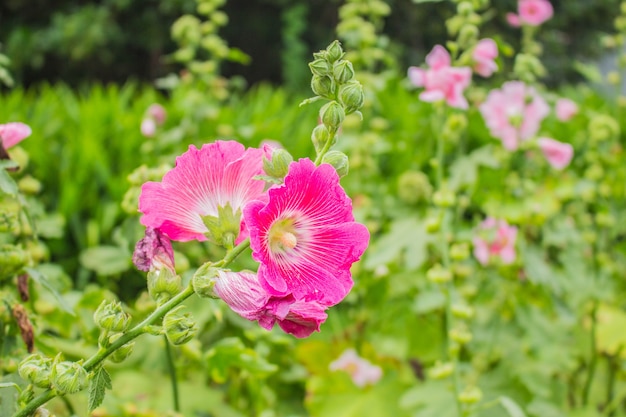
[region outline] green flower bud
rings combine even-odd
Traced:
[[[28,254],[21,248],[17,246],[9,244],[0,246],[0,281],[12,277],[22,269],[28,262]]]
[[[312,133],[311,138],[315,148],[316,152],[319,153],[330,138],[330,133],[324,124],[320,124],[315,127]]]
[[[436,265],[429,269],[426,274],[427,278],[430,282],[437,283],[442,284],[440,283],[445,283],[451,281],[453,276],[451,271],[442,267],[440,264],[436,264]]]
[[[339,41],[335,39],[326,49],[326,58],[330,63],[334,63],[334,62],[339,60],[344,56],[344,52]]]
[[[585,178],[590,180],[593,181],[598,181],[602,179],[604,175],[604,170],[600,164],[593,164],[585,170],[584,175]]]
[[[469,258],[470,252],[469,247],[467,243],[459,243],[457,244],[453,244],[450,249],[450,255],[453,261],[462,261]]]
[[[363,106],[364,100],[364,94],[362,85],[358,81],[354,80],[343,85],[339,88],[338,99],[343,105],[345,109],[346,114],[350,114],[358,110]]]
[[[313,75],[311,83],[311,88],[314,93],[319,96],[326,98],[332,98],[334,93],[334,82],[330,76],[325,76]]]
[[[439,231],[441,226],[441,218],[439,217],[430,217],[426,219],[425,226],[427,233],[433,234]]]
[[[322,159],[322,163],[327,163],[333,166],[336,170],[339,176],[342,177],[348,174],[349,168],[349,163],[348,156],[342,152],[338,151],[330,151],[324,155]]]
[[[163,327],[167,338],[169,342],[175,345],[180,345],[188,342],[194,337],[198,330],[195,322],[190,312],[188,313],[180,314],[186,307],[181,305],[166,314],[163,320]]]
[[[331,67],[327,60],[319,58],[315,60],[308,64],[311,71],[314,75],[321,76],[325,76],[329,75]]]
[[[39,354],[32,354],[21,361],[18,368],[18,372],[21,377],[36,386],[42,388],[48,388],[51,383],[51,373],[52,359],[43,356]]]
[[[134,340],[130,342],[123,345],[112,353],[109,357],[110,360],[115,363],[120,363],[129,357],[133,350],[135,344]],[[109,342],[113,343],[123,335],[119,333],[114,335],[109,338]]]
[[[454,193],[452,191],[445,189],[436,192],[433,196],[433,200],[434,204],[440,207],[451,207],[455,204],[456,200]]]
[[[456,342],[460,345],[464,345],[468,343],[472,340],[472,335],[467,329],[463,328],[458,328],[450,330],[449,335],[450,339]]]
[[[55,360],[52,369],[52,384],[55,389],[61,393],[66,394],[72,394],[80,391],[84,389],[88,386],[89,378],[87,371],[83,368],[82,364],[77,362],[63,361],[58,362]]]
[[[452,36],[456,36],[464,23],[464,19],[463,17],[459,15],[455,15],[445,21],[446,26],[448,33]]]
[[[333,63],[333,76],[336,82],[340,84],[343,84],[353,79],[355,74],[352,63],[346,60],[341,60]]]
[[[477,387],[473,387],[469,388],[466,388],[460,393],[458,398],[461,403],[470,404],[474,404],[482,400],[482,391]]]
[[[321,108],[320,113],[320,117],[324,125],[329,129],[338,129],[345,118],[345,112],[342,106],[338,102],[334,101],[330,101]]]
[[[614,226],[615,224],[615,219],[610,213],[606,212],[600,212],[596,214],[596,224],[601,227],[610,228]]]
[[[228,15],[222,11],[215,11],[215,12],[211,14],[210,19],[212,23],[219,27],[224,26],[228,23]]]
[[[476,43],[479,35],[479,30],[477,26],[469,24],[466,24],[461,27],[458,38],[458,42],[461,47],[466,48]]]
[[[398,177],[398,197],[404,202],[408,204],[415,204],[420,202],[429,200],[432,194],[432,188],[427,175],[419,171],[406,171]]]
[[[454,364],[449,362],[443,363],[437,362],[434,367],[430,369],[428,373],[431,378],[437,380],[445,379],[451,375],[454,371]]]
[[[158,304],[162,304],[177,294],[182,290],[181,277],[166,268],[160,270],[156,270],[148,272],[147,279],[147,287],[150,295]]]
[[[19,179],[18,184],[19,190],[25,194],[34,195],[38,194],[41,190],[42,186],[40,182],[36,179],[29,175]]]
[[[612,117],[608,115],[597,115],[592,118],[589,123],[588,130],[592,141],[600,142],[616,138],[620,135],[620,127],[618,122]]]
[[[271,161],[266,158],[263,159],[263,167],[266,174],[272,177],[279,178],[283,178],[287,175],[288,171],[289,164],[293,162],[293,158],[289,152],[284,149],[276,149],[272,152]]]
[[[125,312],[122,307],[120,301],[108,302],[104,299],[97,309],[94,314],[94,322],[101,329],[113,332],[124,332],[130,327],[131,319],[130,315]]]
[[[195,273],[192,278],[192,285],[196,294],[201,297],[210,298],[219,298],[214,291],[215,282],[217,278],[218,268],[214,267],[209,261],[200,267]]]
[[[463,1],[457,5],[457,14],[461,16],[468,16],[475,11],[472,3],[468,1]]]
[[[451,310],[453,315],[458,318],[463,319],[471,319],[474,315],[474,310],[471,306],[464,304],[456,304],[452,306]]]

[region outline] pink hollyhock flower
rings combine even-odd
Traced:
[[[142,121],[140,128],[141,134],[145,137],[151,137],[155,135],[156,131],[156,127],[157,127],[155,122],[154,119],[150,118],[144,118]]]
[[[233,141],[219,141],[204,145],[199,149],[190,144],[188,151],[177,158],[175,168],[166,173],[161,182],[148,182],[143,184],[139,202],[139,210],[142,214],[141,223],[146,226],[158,229],[171,239],[179,241],[188,241],[192,240],[205,241],[209,230],[204,221],[207,216],[218,217],[219,211],[229,207],[236,218],[241,218],[241,212],[245,204],[253,200],[266,200],[265,181],[253,179],[262,173],[264,150],[253,148],[246,149],[240,143]],[[242,222],[237,242],[243,240],[247,232]]]
[[[147,272],[151,270],[169,269],[170,271],[174,271],[174,256],[172,246],[170,240],[162,233],[156,229],[148,227],[145,232],[145,237],[138,241],[135,248],[132,259],[137,269]]]
[[[334,371],[341,370],[347,372],[353,380],[354,384],[361,388],[369,384],[374,384],[379,381],[382,376],[382,369],[378,366],[374,365],[370,362],[360,357],[354,349],[348,349],[343,352],[341,356],[329,365],[329,370]]]
[[[251,272],[234,272],[219,270],[213,289],[216,295],[226,302],[235,313],[251,321],[258,321],[259,325],[270,331],[276,323],[287,333],[300,338],[307,337],[314,331],[319,331],[321,325],[326,319],[325,307],[315,302],[295,301],[291,295],[284,297],[273,297],[260,285],[257,275]]]
[[[167,114],[165,108],[159,104],[155,103],[149,106],[146,113],[149,118],[153,119],[156,125],[160,126],[165,122]]]
[[[557,118],[562,121],[568,121],[578,113],[578,106],[573,100],[562,98],[557,100],[555,108]]]
[[[13,122],[5,124],[0,124],[0,139],[5,150],[14,146],[32,134],[32,129],[27,125],[23,123],[19,122]]]
[[[515,249],[515,242],[517,234],[517,228],[513,226],[509,226],[505,220],[497,220],[488,216],[479,226],[476,235],[473,240],[474,250],[474,255],[481,265],[487,265],[493,257],[499,257],[503,264],[509,264],[513,262],[516,256]]]
[[[368,245],[369,233],[364,225],[354,222],[351,201],[339,183],[339,178],[334,168],[327,163],[316,167],[308,158],[291,163],[283,185],[269,189],[269,203],[253,202],[244,207],[244,220],[249,230],[253,258],[260,263],[258,274],[260,283],[271,295],[279,297],[293,294],[296,300],[317,301],[326,306],[334,305],[345,297],[353,285],[350,270],[352,263],[358,260]]]
[[[450,56],[446,49],[440,45],[436,45],[426,58],[426,62],[430,68],[424,69],[413,66],[408,69],[408,76],[413,85],[426,88],[419,97],[422,101],[431,102],[444,100],[452,107],[464,109],[468,109],[468,103],[463,95],[463,91],[469,86],[471,79],[471,69],[467,67],[452,67]]]
[[[518,0],[518,14],[510,13],[507,14],[507,21],[511,26],[518,27],[522,25],[536,26],[540,25],[551,18],[554,12],[551,3],[547,0]]]
[[[550,108],[544,99],[532,88],[520,81],[511,81],[504,84],[501,89],[497,89],[490,91],[484,103],[480,105],[479,109],[492,136],[501,139],[504,147],[509,150],[517,149],[520,141],[533,137],[537,132],[543,119],[549,114]]]
[[[475,72],[483,77],[489,77],[499,68],[495,62],[495,59],[498,55],[498,49],[497,45],[493,39],[487,38],[479,41],[472,54],[472,58],[474,62],[473,68]]]
[[[554,140],[554,139],[542,137],[538,139],[538,144],[549,164],[555,169],[560,170],[568,166],[572,159],[574,151],[572,145]]]

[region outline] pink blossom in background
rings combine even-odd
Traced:
[[[506,17],[508,22],[511,26],[518,27],[522,25],[538,26],[553,17],[554,11],[550,1],[546,0],[518,0],[518,14],[508,13]]]
[[[488,217],[478,226],[473,242],[474,249],[473,253],[480,264],[486,265],[495,257],[499,258],[503,264],[511,264],[515,259],[516,255],[515,248],[515,244],[517,233],[517,228],[509,225],[505,220]]]
[[[573,100],[562,98],[557,100],[555,107],[555,110],[557,118],[562,121],[567,121],[576,115],[579,111],[578,106]]]
[[[151,137],[155,135],[157,126],[156,125],[155,121],[151,118],[144,118],[140,126],[140,130],[141,132],[144,137]]]
[[[167,114],[163,106],[157,103],[154,103],[149,106],[146,113],[149,118],[153,119],[156,125],[160,126],[165,122]]]
[[[355,385],[362,388],[367,385],[373,385],[381,379],[382,375],[382,369],[378,366],[374,365],[370,362],[360,357],[354,349],[348,349],[343,352],[341,356],[329,365],[329,369],[332,371],[342,370],[349,374]]]
[[[14,146],[32,134],[32,129],[27,125],[23,123],[19,122],[10,122],[12,123],[0,124],[0,139],[4,148],[8,149]]]
[[[273,297],[259,284],[257,274],[247,271],[235,272],[220,270],[215,281],[214,290],[215,294],[228,304],[235,313],[251,321],[258,321],[259,325],[270,331],[276,323],[287,333],[299,338],[308,337],[312,332],[320,330],[320,326],[327,318],[324,307],[315,302],[309,302],[297,301],[290,295],[286,297]]]
[[[466,67],[452,67],[450,55],[445,48],[440,45],[436,45],[426,58],[426,62],[430,68],[426,69],[413,66],[408,69],[408,76],[413,85],[417,87],[424,87],[424,90],[419,97],[422,101],[429,102],[444,100],[452,107],[463,109],[468,109],[468,103],[463,95],[463,91],[469,86],[472,74],[470,68]]]
[[[495,59],[498,55],[498,47],[494,40],[489,38],[486,38],[479,41],[475,47],[472,56],[474,62],[473,69],[475,72],[483,77],[490,77],[499,68],[495,62]]]
[[[326,307],[336,304],[346,296],[353,284],[350,269],[352,263],[358,260],[368,245],[369,233],[365,226],[354,221],[351,201],[341,186],[335,169],[330,164],[323,164],[317,167],[307,158],[290,164],[288,173],[282,185],[269,190],[269,200],[267,204],[263,202],[253,202],[244,207],[244,220],[249,230],[253,258],[260,263],[258,274],[261,285],[272,295],[278,297],[292,294],[297,301],[317,301]]]
[[[563,169],[569,165],[573,157],[574,151],[572,145],[554,140],[554,139],[542,137],[537,141],[540,148],[550,165],[557,170]]]
[[[520,141],[526,140],[534,136],[538,131],[541,123],[550,111],[549,106],[533,87],[528,86],[520,81],[511,81],[504,84],[501,89],[495,89],[490,91],[484,103],[480,104],[479,109],[492,136],[500,139],[507,150],[517,150]]]
[[[145,226],[158,229],[171,239],[179,241],[188,241],[192,240],[205,241],[208,230],[202,218],[206,216],[218,217],[218,207],[230,206],[235,215],[240,215],[244,205],[253,200],[267,200],[264,181],[253,179],[257,175],[262,174],[263,158],[265,150],[253,148],[246,149],[242,144],[234,141],[219,141],[204,145],[199,149],[190,144],[188,151],[177,158],[175,168],[166,173],[161,182],[148,182],[143,184],[139,202],[139,210],[143,215],[140,222]],[[238,242],[248,233],[242,224]]]
[[[145,237],[138,241],[135,248],[132,259],[134,264],[139,270],[147,272],[151,270],[169,269],[170,271],[174,271],[174,256],[171,241],[158,230],[148,227],[145,232]]]

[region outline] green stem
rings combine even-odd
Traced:
[[[168,341],[166,335],[163,336],[165,343],[165,348],[169,373],[172,387],[172,393],[174,410],[178,413],[180,412],[179,392],[178,388],[176,370],[174,361],[173,356],[173,352],[171,347]]]
[[[324,146],[320,151],[317,156],[314,162],[316,166],[320,165],[321,162],[323,157],[328,151],[332,145],[334,137],[335,137],[337,130],[338,129],[329,129],[329,137]]]
[[[165,314],[180,304],[194,293],[193,287],[190,285],[181,292],[160,306],[145,319],[119,338],[106,348],[99,349],[98,352],[84,362],[83,367],[88,373],[101,364],[104,360],[118,349],[149,330],[151,326],[164,317]],[[62,394],[51,388],[45,391],[27,403],[25,407],[18,411],[13,417],[26,417],[30,416],[41,406],[56,396]],[[249,246],[249,239],[247,239],[228,252],[224,258],[218,264],[223,267],[228,265]]]
[[[594,300],[591,315],[590,346],[590,354],[591,356],[588,369],[587,377],[583,389],[582,404],[584,408],[588,403],[590,391],[594,376],[597,363],[597,349],[596,344],[597,322],[597,312],[598,304],[597,300]]]

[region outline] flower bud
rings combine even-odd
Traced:
[[[327,163],[333,166],[336,170],[339,176],[342,177],[348,174],[349,168],[349,163],[348,156],[342,152],[338,151],[330,151],[324,155],[322,159],[322,163]]]
[[[289,152],[284,149],[279,148],[273,150],[272,155],[270,160],[266,158],[263,159],[263,167],[266,174],[272,177],[279,178],[283,178],[287,175],[288,171],[289,164],[293,162],[293,158]]]
[[[329,75],[330,71],[331,68],[329,63],[328,63],[325,59],[319,58],[317,59],[316,59],[312,62],[308,64],[310,69],[314,76],[315,75],[320,76],[324,76]]]
[[[27,253],[21,248],[17,246],[9,244],[0,246],[0,281],[11,277],[17,273],[25,266],[28,261]]]
[[[56,359],[52,369],[52,384],[55,389],[61,393],[66,394],[72,394],[80,391],[86,388],[88,384],[88,373],[81,364],[77,362],[64,361],[56,362]]]
[[[454,329],[452,329],[449,333],[450,339],[456,342],[460,345],[464,345],[468,343],[472,340],[472,335],[467,329],[463,328],[458,328]]]
[[[195,322],[190,312],[182,314],[180,313],[187,308],[184,306],[180,305],[166,314],[163,320],[163,327],[167,338],[169,342],[175,345],[181,345],[186,343],[194,337],[198,330]]]
[[[344,56],[344,52],[339,41],[335,39],[326,49],[326,58],[330,63],[334,63],[334,62],[339,60],[340,59]]]
[[[101,329],[113,332],[124,332],[129,328],[131,321],[131,317],[123,309],[119,301],[108,302],[104,299],[97,309],[94,314],[94,322]]]
[[[462,319],[471,319],[474,315],[474,310],[471,306],[464,304],[456,304],[451,307],[452,314],[456,317]]]
[[[467,24],[462,26],[459,33],[458,42],[461,47],[466,48],[476,43],[478,38],[479,31],[476,25]]]
[[[330,76],[323,76],[313,75],[311,82],[311,88],[314,93],[319,96],[326,98],[332,98],[334,91],[334,82]]]
[[[450,249],[450,255],[453,261],[462,261],[468,258],[470,253],[468,243],[459,243],[457,244],[453,244]]]
[[[321,108],[320,113],[320,117],[324,125],[329,129],[338,129],[345,118],[345,112],[342,106],[338,102],[334,101],[330,101]]]
[[[311,139],[314,145],[316,152],[319,153],[330,138],[330,133],[324,124],[318,124],[314,129],[311,136]]]
[[[434,367],[429,370],[429,374],[430,378],[437,380],[444,379],[450,376],[454,371],[454,364],[449,362],[443,363],[437,362]]]
[[[481,390],[477,387],[472,387],[470,388],[466,388],[460,393],[458,398],[461,403],[470,404],[474,404],[481,401],[483,395]]]
[[[461,16],[468,16],[475,11],[472,3],[468,1],[463,1],[457,5],[457,14]]]
[[[454,193],[452,191],[445,189],[436,192],[433,196],[433,200],[434,204],[440,207],[450,207],[454,205],[456,200]]]
[[[42,388],[48,388],[51,383],[51,371],[52,359],[43,356],[39,354],[32,354],[21,361],[18,368],[18,372],[21,377],[36,386]]]
[[[440,264],[436,264],[436,265],[429,269],[426,274],[428,280],[434,283],[444,283],[448,282],[452,280],[452,273],[450,270],[443,268]]]
[[[150,295],[158,304],[162,304],[177,294],[182,290],[181,277],[177,275],[168,269],[164,269],[160,270],[150,271],[147,276],[147,287]]]
[[[425,226],[427,233],[434,234],[432,233],[437,233],[440,229],[442,220],[440,216],[435,216],[437,217],[428,217],[425,222]]]
[[[597,115],[592,118],[589,123],[588,130],[592,141],[600,142],[612,139],[620,135],[620,127],[618,122],[612,117],[608,115]]]
[[[350,114],[358,110],[363,106],[364,100],[364,94],[362,85],[358,81],[354,80],[342,85],[339,89],[338,98],[340,102],[344,106],[346,114]]]
[[[200,267],[195,273],[192,278],[192,284],[194,291],[199,297],[210,298],[219,298],[214,291],[215,284],[218,277],[218,273],[219,269],[215,267],[209,262],[207,262]]]
[[[109,357],[110,360],[115,363],[120,363],[129,357],[133,350],[135,344],[134,340],[130,342],[123,345],[112,353]],[[120,333],[113,335],[109,338],[109,342],[113,343],[123,335]]]
[[[18,185],[19,189],[22,193],[30,195],[34,195],[38,194],[41,190],[42,186],[40,181],[29,175],[22,178],[18,181]]]
[[[337,83],[342,84],[346,83],[354,78],[355,73],[351,62],[346,60],[341,60],[334,63],[333,68],[333,76]]]
[[[415,204],[430,199],[432,192],[432,188],[427,175],[419,171],[405,171],[398,179],[398,197],[404,202],[408,204]]]

